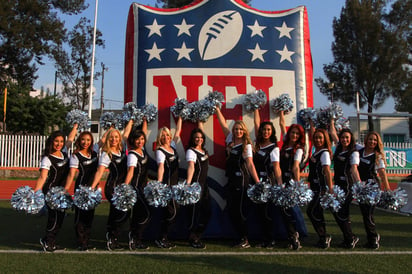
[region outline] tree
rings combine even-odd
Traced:
[[[396,109],[399,111],[406,111],[412,113],[412,100],[409,99],[412,97],[412,1],[408,0],[398,0],[392,5],[392,9],[386,17],[386,19],[390,26],[393,31],[397,33],[398,43],[399,45],[403,45],[404,49],[405,59],[406,59],[404,67],[407,71],[407,77],[398,91],[394,95],[396,102]]]
[[[17,0],[9,1],[0,1],[0,89],[4,88],[8,80],[12,79],[24,86],[32,86],[36,78],[37,65],[43,65],[42,58],[47,57],[54,58],[58,45],[65,41],[66,31],[63,21],[57,17],[58,12],[65,14],[76,14],[87,8],[84,0]]]
[[[71,51],[70,54],[64,51],[62,46],[60,49],[58,58],[56,58],[56,65],[58,72],[58,78],[61,79],[63,86],[63,97],[69,99],[73,107],[79,109],[84,110],[88,104],[89,98],[89,93],[91,69],[92,50],[93,36],[94,29],[89,20],[83,17],[82,17],[74,28],[68,34],[68,46]],[[104,47],[104,40],[101,39],[102,34],[99,30],[96,30],[96,46]],[[96,73],[94,79],[100,74]]]
[[[66,125],[65,117],[70,107],[65,106],[59,97],[47,95],[43,97],[30,97],[30,91],[27,87],[19,86],[18,84],[8,83],[9,88],[8,89],[7,108],[6,119],[7,131],[14,133],[37,133],[47,135],[52,131],[55,126],[62,128]],[[0,101],[3,106],[4,101],[3,96]],[[3,121],[3,112],[0,113],[1,120]]]
[[[176,8],[183,7],[183,6],[191,4],[193,2],[198,1],[196,0],[157,0],[157,4],[158,2],[162,8]],[[252,1],[250,0],[241,0],[247,4],[248,4]]]
[[[347,0],[342,10],[339,18],[335,18],[333,22],[333,29],[335,40],[332,44],[332,51],[334,58],[334,62],[323,66],[327,80],[320,78],[315,79],[320,91],[330,98],[333,91],[333,97],[344,103],[349,104],[356,102],[356,91],[361,95],[360,103],[361,107],[367,104],[367,112],[371,113],[375,109],[382,105],[386,98],[399,90],[405,78],[405,72],[403,65],[405,61],[402,47],[397,41],[396,32],[392,31],[385,22],[385,6],[387,1],[379,0]],[[369,130],[373,130],[372,116],[368,116],[368,124]],[[334,90],[328,88],[330,83],[334,83]]]

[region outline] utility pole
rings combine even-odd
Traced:
[[[101,90],[100,107],[100,118],[103,114],[104,104],[104,72],[107,71],[108,71],[108,69],[103,62],[101,62],[102,70],[102,77]],[[102,132],[99,128],[99,134],[101,138]]]
[[[357,135],[357,141],[359,144],[360,140],[360,111],[359,96],[359,92],[356,92],[356,102],[357,118],[357,126],[358,130]]]
[[[55,75],[54,90],[54,96],[56,96],[57,82],[57,71],[55,71]]]

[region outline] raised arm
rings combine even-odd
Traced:
[[[73,142],[78,131],[78,125],[76,122],[73,126],[73,127],[69,134],[65,144],[65,145],[68,150],[71,146]]]
[[[254,122],[255,136],[256,140],[258,136],[259,126],[260,128],[260,123],[261,119],[260,118],[260,114],[259,109],[255,109],[254,112]]]
[[[225,119],[222,113],[221,112],[220,108],[217,107],[216,109],[216,113],[217,117],[222,129],[225,136],[226,138],[230,133],[230,131],[227,124]]]
[[[182,118],[179,116],[177,120],[175,134],[174,132],[173,140],[176,144],[178,140],[179,140],[182,128]]]
[[[338,145],[339,139],[336,129],[334,119],[332,118],[330,122],[329,132],[334,143]]]
[[[130,120],[129,120],[124,129],[123,134],[123,140],[127,140],[127,139],[130,134],[131,130],[133,126],[134,121],[132,119]]]
[[[284,135],[285,137],[286,131],[286,126],[285,122],[284,111],[282,110],[280,111],[279,112],[279,124],[281,131],[281,138],[283,139]]]
[[[148,125],[146,117],[143,118],[142,128],[141,129],[142,131],[146,136],[147,139]]]

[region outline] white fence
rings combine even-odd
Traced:
[[[0,135],[0,167],[31,167],[38,168],[47,136],[34,136],[12,135]],[[408,143],[384,143],[388,166],[387,167],[387,174],[412,174],[412,164],[408,160],[407,154],[410,152],[412,155],[412,144]]]

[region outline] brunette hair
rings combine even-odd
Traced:
[[[89,135],[91,139],[91,143],[87,150],[90,154],[91,153],[93,149],[94,139],[92,133],[88,131],[84,131],[83,133],[82,131],[74,143],[75,147],[74,153],[76,153],[83,149],[82,145],[81,144],[81,140],[83,136],[88,135]]]
[[[269,138],[270,142],[275,144],[276,148],[277,146],[277,142],[276,131],[272,122],[268,121],[263,121],[265,122],[261,122],[259,126],[258,133],[256,140],[256,147],[257,151],[259,149],[261,144],[264,142],[263,133],[263,128],[267,125],[269,125],[271,128],[272,133],[271,134]]]
[[[45,147],[43,151],[43,155],[41,156],[48,156],[54,152],[53,146],[54,140],[58,137],[63,137],[63,141],[65,138],[63,132],[59,131],[55,131],[46,139],[45,146]]]

